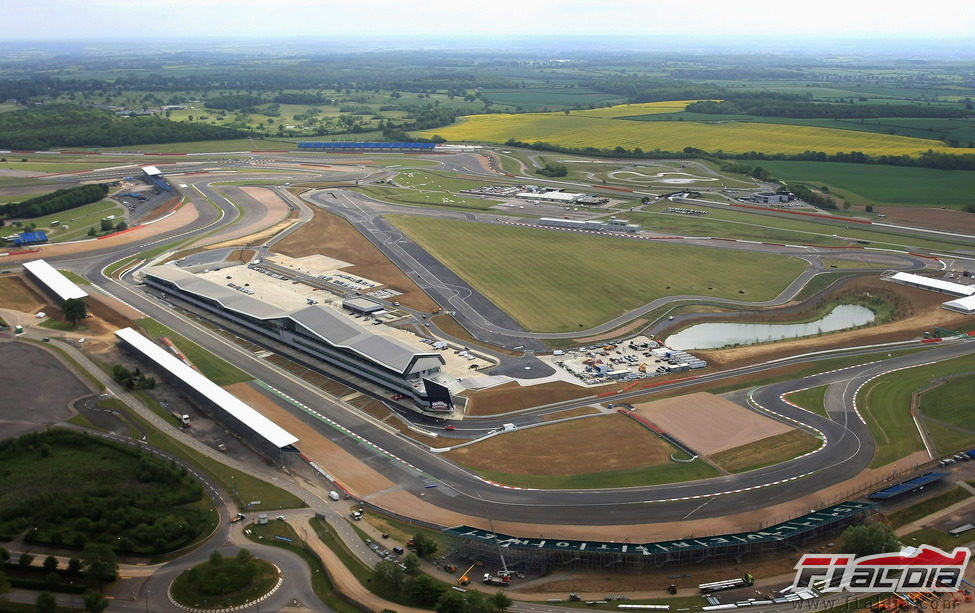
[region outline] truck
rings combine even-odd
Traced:
[[[502,577],[497,577],[493,576],[489,573],[484,573],[482,580],[484,584],[488,585],[501,586],[508,586],[510,583],[510,578],[506,576]]]
[[[177,411],[172,411],[171,413],[179,422],[183,428],[189,428],[191,425],[190,421],[190,417],[188,414],[184,414]]]
[[[751,574],[746,572],[742,577],[738,578],[713,582],[700,584],[699,588],[702,593],[710,593],[725,590],[733,589],[750,586],[754,584],[754,578]]]

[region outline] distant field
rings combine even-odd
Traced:
[[[708,151],[722,150],[733,153],[760,151],[768,153],[800,153],[807,150],[823,151],[828,153],[858,151],[871,155],[916,155],[929,149],[953,153],[973,153],[970,149],[949,148],[926,140],[906,137],[819,127],[765,123],[669,121],[630,121],[612,118],[616,112],[624,112],[628,115],[646,114],[651,111],[632,107],[643,105],[632,105],[621,110],[619,106],[603,110],[603,115],[593,116],[594,111],[576,111],[569,113],[491,114],[470,116],[453,125],[419,132],[422,136],[438,135],[450,141],[469,141],[503,143],[512,138],[529,143],[540,141],[573,147],[592,147],[613,149],[618,146],[630,149],[681,151],[688,146]]]
[[[793,258],[745,252],[730,257],[725,250],[593,236],[564,232],[395,215],[391,221],[529,330],[555,332],[590,328],[664,295],[692,294],[756,301],[772,299],[805,269],[803,261]]]
[[[575,88],[553,87],[536,87],[534,88],[495,89],[485,89],[481,91],[481,98],[491,101],[495,105],[516,108],[527,111],[556,110],[594,104],[603,104],[621,101],[621,97],[581,87]]]
[[[961,207],[972,203],[972,189],[975,184],[975,171],[953,171],[922,168],[828,162],[760,161],[756,163],[770,172],[773,177],[784,180],[829,186],[833,190],[848,194],[866,203],[897,205],[923,205]]]
[[[921,397],[920,413],[925,417],[938,420],[941,424],[925,419],[926,424],[934,439],[940,453],[955,452],[975,445],[975,425],[971,420],[972,404],[970,390],[975,389],[975,374],[967,374],[950,380],[945,384],[925,392]],[[953,431],[951,427],[959,429]]]

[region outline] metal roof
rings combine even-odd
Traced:
[[[943,303],[942,307],[947,309],[969,314],[975,313],[975,294]]]
[[[86,298],[89,294],[82,289],[57,270],[43,259],[33,261],[24,263],[23,267],[30,272],[42,282],[63,301],[72,298]]]
[[[151,165],[149,166],[145,166],[142,168],[144,175],[151,177],[159,176],[163,173],[155,166]]]
[[[969,296],[975,294],[975,286],[969,286],[961,284],[904,272],[898,272],[891,276],[891,279],[902,283],[916,285],[921,287],[928,288],[945,293],[949,293],[961,296]]]
[[[347,299],[342,302],[343,307],[368,313],[383,310],[383,305],[372,300],[360,297],[358,298]]]
[[[139,333],[130,327],[115,331],[115,335],[139,351],[159,366],[192,388],[277,448],[283,448],[297,443],[299,439],[276,424],[251,407]]]
[[[878,491],[873,492],[867,497],[871,500],[886,500],[913,491],[929,484],[940,480],[949,475],[949,473],[939,473],[931,472],[912,479]]]
[[[871,503],[847,502],[807,514],[789,521],[751,532],[647,543],[584,541],[527,537],[523,538],[515,537],[467,526],[461,526],[444,530],[448,534],[497,544],[500,548],[523,549],[541,549],[598,553],[614,553],[646,556],[673,552],[706,549],[715,549],[783,540],[838,522],[848,520],[875,506]]]
[[[172,266],[159,266],[146,271],[146,276],[154,276],[174,283],[182,290],[214,300],[228,310],[263,320],[289,318],[330,345],[353,352],[379,365],[404,375],[425,370],[445,364],[443,357],[437,352],[418,352],[402,341],[388,336],[375,334],[365,327],[351,322],[348,316],[337,310],[319,305],[311,305],[290,313],[231,288],[200,277],[182,269]]]

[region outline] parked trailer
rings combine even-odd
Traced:
[[[726,590],[749,586],[754,584],[754,578],[750,573],[746,573],[743,577],[739,578],[719,581],[708,583],[700,584],[699,588],[702,593],[709,593]]]

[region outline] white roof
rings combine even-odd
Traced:
[[[61,273],[43,259],[33,261],[25,263],[22,265],[49,288],[53,292],[59,296],[62,301],[72,298],[85,298],[89,294],[83,290]]]
[[[160,176],[162,173],[156,166],[151,165],[142,167],[143,173],[147,176]]]
[[[198,392],[276,447],[281,448],[297,443],[299,439],[276,424],[239,399],[222,388],[130,327],[115,331],[116,336],[125,341],[161,367]]]
[[[582,197],[586,194],[579,193],[561,192],[521,192],[516,195],[516,197],[524,199],[534,199],[560,201],[572,201]]]
[[[943,303],[942,307],[947,309],[969,314],[975,313],[975,294]]]
[[[891,278],[897,282],[912,284],[946,293],[950,293],[962,296],[970,296],[975,294],[975,287],[927,277],[910,273],[902,272],[896,272]]]

